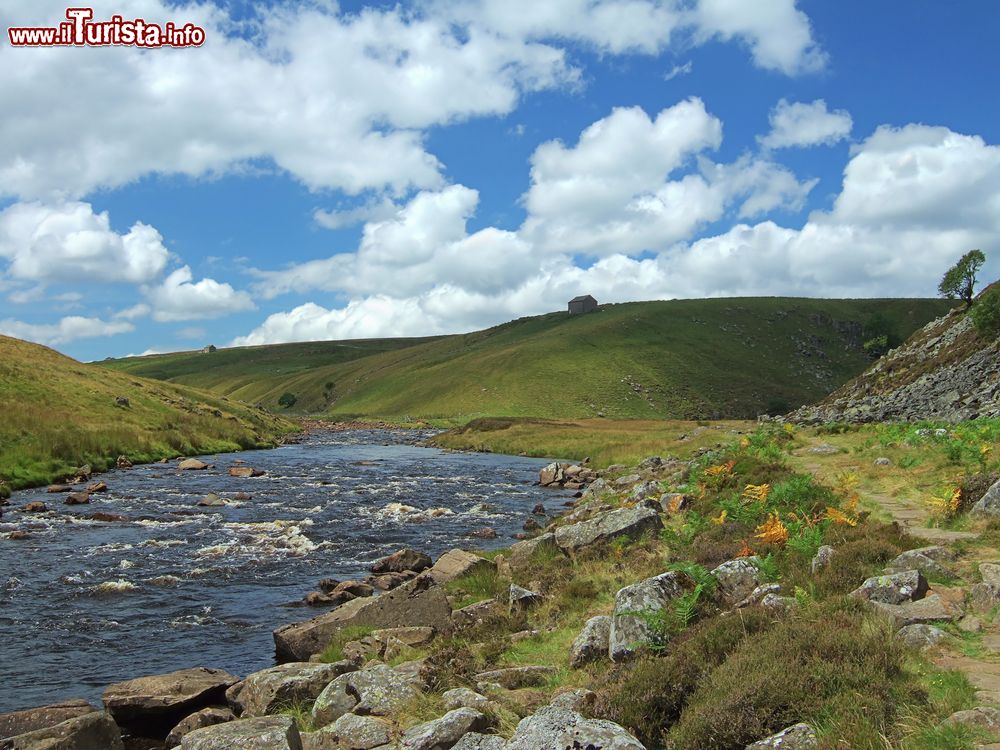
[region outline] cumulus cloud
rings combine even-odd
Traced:
[[[191,267],[185,266],[174,271],[159,285],[146,288],[146,296],[150,304],[153,319],[160,322],[169,322],[218,318],[235,312],[256,309],[252,299],[247,292],[235,290],[231,285],[206,278],[194,283]]]
[[[78,339],[110,336],[134,331],[134,326],[130,323],[122,321],[105,321],[95,317],[67,316],[53,324],[32,324],[9,318],[0,320],[0,334],[6,335],[47,345],[57,345],[69,343]]]
[[[771,130],[766,136],[757,138],[763,147],[773,149],[834,144],[849,137],[853,124],[852,116],[845,110],[828,111],[826,102],[821,99],[808,103],[790,103],[782,98],[769,115]]]
[[[107,212],[95,213],[90,203],[72,202],[50,205],[36,202],[14,203],[0,213],[0,258],[7,261],[6,273],[10,278],[37,282],[52,281],[80,282],[85,281],[141,283],[157,277],[165,267],[170,256],[158,231],[150,226],[137,221],[125,235],[112,230]]]

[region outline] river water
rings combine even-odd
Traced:
[[[35,490],[16,493],[0,522],[0,713],[78,696],[99,702],[103,687],[118,680],[201,665],[222,668],[241,676],[273,664],[272,630],[281,624],[314,616],[324,610],[289,605],[316,588],[320,578],[361,578],[372,562],[406,545],[435,556],[456,546],[485,549],[508,546],[535,504],[542,501],[551,513],[559,509],[567,494],[534,486],[542,460],[498,455],[451,453],[415,445],[419,432],[360,431],[312,433],[301,443],[270,450],[200,457],[216,467],[202,471],[178,471],[173,464],[156,464],[100,475],[111,491],[93,495],[90,505],[64,506],[64,495]],[[196,507],[197,501],[211,491],[229,499],[240,491],[253,497],[218,508]],[[227,471],[237,460],[268,473],[258,478],[233,478]],[[17,508],[38,498],[51,509],[45,514],[22,514]],[[494,527],[500,536],[492,541],[469,538],[470,531],[485,526]],[[86,519],[96,511],[124,515],[128,521],[104,522]],[[17,529],[30,532],[30,538],[16,541],[8,536]]]

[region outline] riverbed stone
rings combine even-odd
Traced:
[[[547,706],[520,721],[513,735],[505,747],[509,750],[562,750],[566,748],[599,748],[603,750],[645,750],[644,746],[624,728],[610,721],[586,719],[576,712],[555,706]]]
[[[357,671],[341,675],[331,682],[317,697],[312,712],[313,719],[319,725],[329,724],[349,712],[365,715],[385,716],[417,696],[419,692],[410,677],[402,674],[384,664],[376,664]]]
[[[378,561],[371,566],[370,570],[373,575],[380,575],[391,573],[401,573],[407,571],[421,572],[431,567],[432,559],[424,553],[408,548],[404,548]]]
[[[607,657],[608,653],[611,625],[611,616],[595,616],[588,620],[572,644],[570,650],[570,667],[579,668],[587,664]]]
[[[222,670],[199,667],[165,674],[146,676],[114,684],[106,688],[103,695],[104,705],[119,725],[126,727],[137,726],[142,736],[162,737],[185,716],[201,708],[223,702],[226,689],[238,682],[238,678]]]
[[[0,740],[53,726],[69,719],[76,718],[98,710],[85,700],[81,699],[70,699],[62,702],[39,707],[0,714]]]
[[[643,615],[658,612],[682,595],[694,588],[695,584],[688,574],[678,571],[671,571],[620,589],[616,595],[609,637],[609,657],[616,662],[628,659],[642,646],[649,643],[655,634]]]
[[[555,532],[555,543],[567,554],[574,555],[591,546],[609,542],[617,538],[637,539],[647,532],[652,533],[663,529],[658,513],[650,507],[636,506],[606,512],[586,521],[558,528]]]
[[[759,560],[757,557],[747,557],[726,561],[711,571],[718,582],[719,594],[727,604],[734,605],[742,601],[761,585],[763,579],[762,574],[757,564]]]
[[[225,500],[215,493],[209,493],[198,501],[197,505],[201,507],[222,507],[226,505]]]
[[[43,728],[0,740],[0,746],[5,750],[123,750],[123,745],[119,728],[109,714],[101,711],[93,711]]]
[[[248,717],[267,715],[282,707],[298,701],[312,701],[337,677],[355,669],[355,663],[346,660],[330,663],[291,662],[254,673],[246,678],[238,700],[243,710],[243,715]]]
[[[286,716],[269,716],[238,720],[195,730],[184,736],[180,746],[181,750],[263,750],[302,750],[302,741],[293,718]]]
[[[228,469],[228,475],[233,477],[242,478],[254,478],[264,476],[266,472],[246,466],[237,466]]]
[[[860,587],[852,592],[851,596],[872,601],[876,601],[892,605],[898,605],[906,602],[920,600],[925,596],[929,588],[926,578],[917,570],[910,570],[888,575],[874,576],[865,580]]]
[[[746,746],[745,750],[809,750],[818,746],[815,730],[809,724],[801,723],[787,728],[776,734]]]
[[[472,553],[459,549],[453,549],[440,556],[427,573],[437,584],[444,584],[456,579],[470,574],[493,571],[495,567],[493,562]]]
[[[210,465],[198,459],[190,458],[178,462],[177,469],[183,471],[204,470],[209,468]]]
[[[488,721],[483,714],[474,709],[463,707],[450,711],[440,718],[413,727],[405,731],[399,744],[406,750],[449,750],[466,734],[471,731],[481,731],[487,729]]]
[[[375,628],[408,627],[419,626],[432,628],[439,633],[452,631],[451,608],[445,593],[428,574],[424,573],[399,587],[376,597],[359,598],[342,605],[333,610],[306,621],[283,626],[273,631],[278,661],[308,661],[311,656],[322,651],[337,631],[350,626],[367,626]]]
[[[166,741],[167,747],[173,747],[180,744],[184,736],[194,730],[236,720],[236,716],[229,708],[221,707],[209,707],[200,710],[182,719],[171,731],[167,736]]]

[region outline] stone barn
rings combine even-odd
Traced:
[[[578,296],[570,300],[568,304],[568,311],[571,315],[591,312],[597,309],[598,303],[596,299],[589,295]]]

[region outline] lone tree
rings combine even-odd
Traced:
[[[967,308],[973,305],[974,291],[978,272],[985,262],[985,255],[980,249],[973,249],[967,253],[951,268],[946,272],[939,285],[938,290],[941,296],[951,299],[959,298],[965,302]]]

